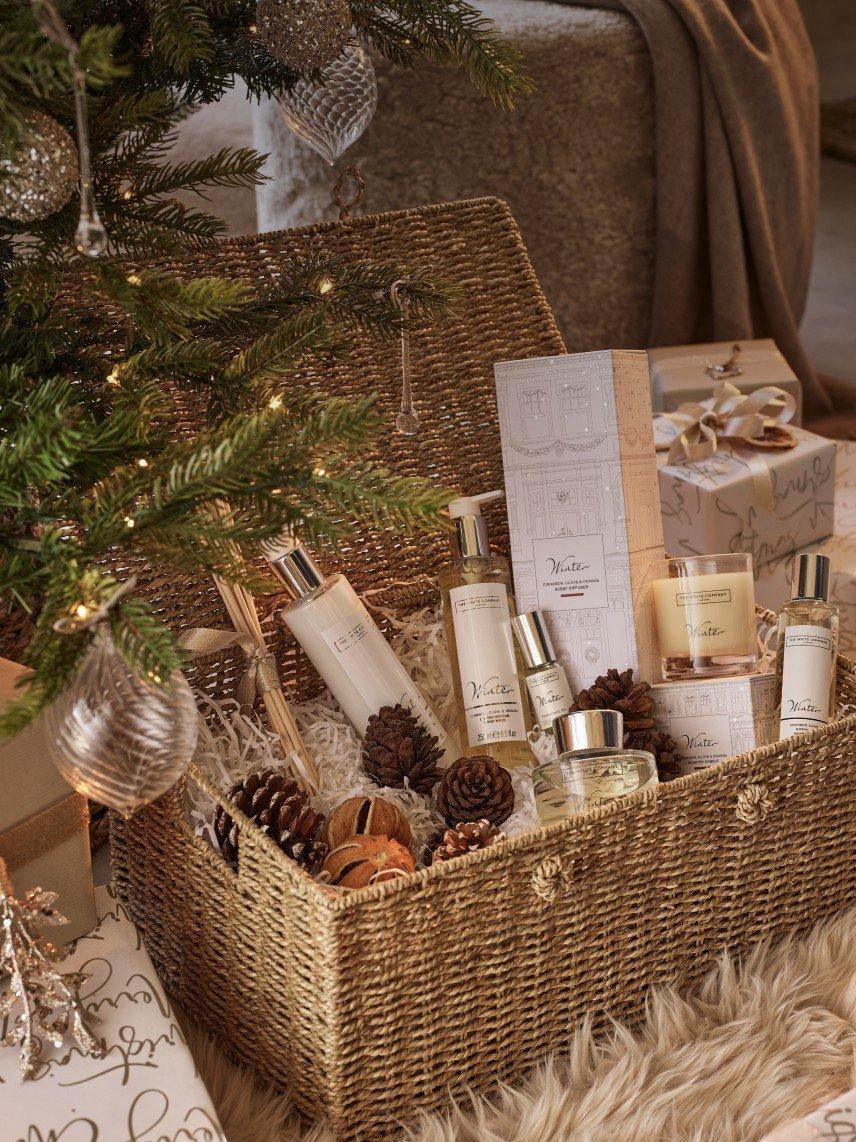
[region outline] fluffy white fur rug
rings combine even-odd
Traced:
[[[633,1030],[617,1025],[609,1035],[594,1037],[587,1027],[580,1028],[569,1055],[548,1060],[521,1083],[451,1106],[444,1115],[424,1116],[401,1135],[412,1142],[653,1142],[755,1142],[784,1122],[803,1115],[856,1085],[856,908],[828,921],[802,941],[787,940],[772,948],[761,944],[741,964],[724,957],[698,988],[683,995],[667,989],[652,994],[646,1020]],[[231,1142],[331,1142],[332,1136],[321,1127],[302,1128],[288,1098],[255,1086],[251,1076],[230,1064],[202,1033],[190,1031],[191,1047]]]

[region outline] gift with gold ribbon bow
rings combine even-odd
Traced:
[[[744,454],[754,481],[759,502],[768,510],[772,509],[773,492],[772,481],[767,463],[759,453],[787,451],[795,447],[798,440],[787,424],[795,416],[796,402],[793,395],[775,386],[766,386],[746,395],[728,381],[719,383],[711,398],[698,402],[687,402],[671,413],[661,413],[654,418],[654,439],[657,452],[668,451],[668,464],[695,463],[710,459],[724,446]]]

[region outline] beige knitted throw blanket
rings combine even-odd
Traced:
[[[650,345],[666,345],[772,336],[804,384],[806,411],[814,416],[832,407],[806,357],[797,332],[809,283],[817,202],[819,161],[818,82],[813,53],[796,0],[572,0],[575,4],[626,11],[639,25],[652,55],[655,90],[657,217],[654,299]]]

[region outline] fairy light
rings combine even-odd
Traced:
[[[129,188],[124,191],[122,196],[125,201],[129,200],[133,198],[133,190]]]
[[[269,400],[268,404],[268,408],[272,410],[279,410],[283,405],[283,399],[282,395],[276,395]]]
[[[139,275],[133,273],[126,276],[126,280],[128,284],[135,286],[139,285],[142,280]]]
[[[109,385],[117,386],[120,384],[119,373],[119,367],[117,364],[107,376],[106,381]]]
[[[135,522],[132,516],[126,515],[124,518],[124,522],[127,528],[131,529],[135,526]]]
[[[256,24],[251,24],[248,29],[251,35],[258,35],[258,29]]]
[[[88,618],[91,612],[91,608],[85,603],[79,603],[71,609],[75,617],[81,620]]]
[[[334,283],[332,279],[328,277],[322,277],[318,284],[318,293],[323,296],[330,293],[334,288]]]
[[[313,475],[318,478],[322,478],[327,476],[327,470],[323,467],[317,467],[313,469]]]
[[[148,460],[144,458],[139,458],[137,461],[137,466],[143,469],[147,468],[149,464]]]

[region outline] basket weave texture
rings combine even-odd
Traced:
[[[114,866],[118,887],[168,989],[188,1013],[266,1079],[289,1089],[306,1116],[324,1117],[341,1139],[385,1137],[419,1108],[437,1107],[452,1093],[518,1075],[550,1050],[564,1049],[582,1015],[635,1017],[653,981],[688,982],[699,976],[723,946],[742,950],[761,936],[802,929],[853,900],[856,876],[856,715],[559,824],[372,888],[341,894],[315,883],[234,807],[229,809],[241,828],[237,874],[186,822],[183,782],[127,822],[113,820]],[[469,493],[501,486],[501,463],[492,370],[494,360],[559,353],[563,347],[508,209],[496,200],[479,200],[232,242],[191,269],[275,277],[280,257],[322,249],[355,257],[409,261],[434,268],[461,288],[460,319],[446,329],[426,329],[413,337],[414,382],[424,430],[413,441],[391,435],[383,442],[388,463],[403,472],[430,474]],[[433,571],[447,558],[446,537],[406,537],[368,530],[341,552],[341,563],[359,590],[390,585],[387,601],[416,602],[418,591],[390,587]],[[356,340],[350,360],[322,379],[330,392],[361,393],[377,389],[390,412],[397,403],[399,370],[396,349]],[[173,625],[226,625],[219,598],[209,584],[191,583],[179,590],[165,574],[133,568]],[[316,681],[284,634],[272,640],[287,687],[301,697]],[[206,667],[198,682],[220,696],[228,694],[243,664],[229,657]],[[856,702],[856,668],[841,658],[838,667],[839,700]],[[508,546],[502,516],[491,519],[493,535]],[[273,599],[265,612],[266,629],[272,630]],[[222,805],[226,797],[196,775]]]

